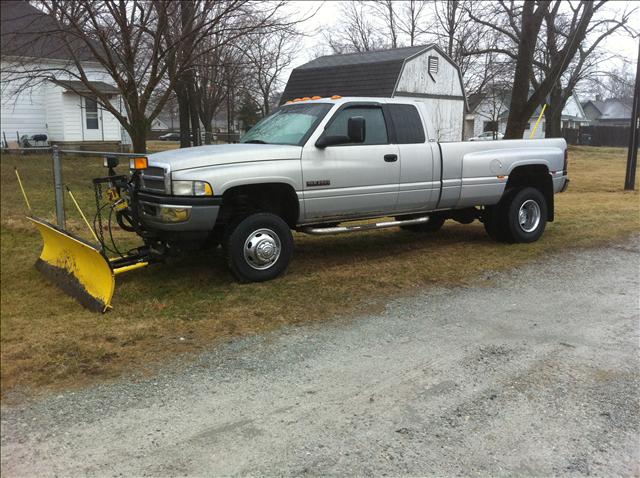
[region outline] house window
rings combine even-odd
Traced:
[[[95,98],[85,98],[85,111],[86,127],[88,130],[93,129],[99,129],[98,116],[98,107],[97,102]]]
[[[498,121],[485,121],[483,125],[483,132],[489,132],[487,131],[496,132],[498,131]]]
[[[429,56],[428,59],[428,68],[429,74],[433,75],[438,73],[438,65],[439,61],[438,57],[434,56]]]

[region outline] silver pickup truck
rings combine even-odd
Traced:
[[[547,221],[554,220],[554,194],[567,189],[567,143],[562,139],[438,143],[422,103],[405,100],[335,96],[330,98],[303,99],[290,102],[259,122],[236,144],[203,146],[149,155],[147,167],[137,172],[139,179],[130,199],[130,213],[141,226],[145,241],[174,246],[191,241],[224,245],[231,270],[241,282],[262,281],[276,277],[285,270],[294,252],[292,230],[312,234],[333,234],[396,226],[417,233],[434,233],[448,218],[465,224],[480,219],[490,237],[503,242],[533,242],[542,235]],[[381,218],[354,225],[348,221]]]

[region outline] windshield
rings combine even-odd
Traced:
[[[331,107],[331,104],[323,103],[307,104],[295,104],[282,107],[260,121],[240,139],[240,143],[278,144],[282,144],[302,146],[306,140]]]

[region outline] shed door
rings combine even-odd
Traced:
[[[85,97],[82,100],[83,108],[82,107],[83,115],[83,140],[88,141],[99,141],[103,140],[103,136],[101,111],[95,98]]]

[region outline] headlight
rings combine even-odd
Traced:
[[[185,196],[213,196],[213,191],[209,183],[202,181],[185,181],[181,180],[179,181],[172,181],[172,190],[174,195]]]

